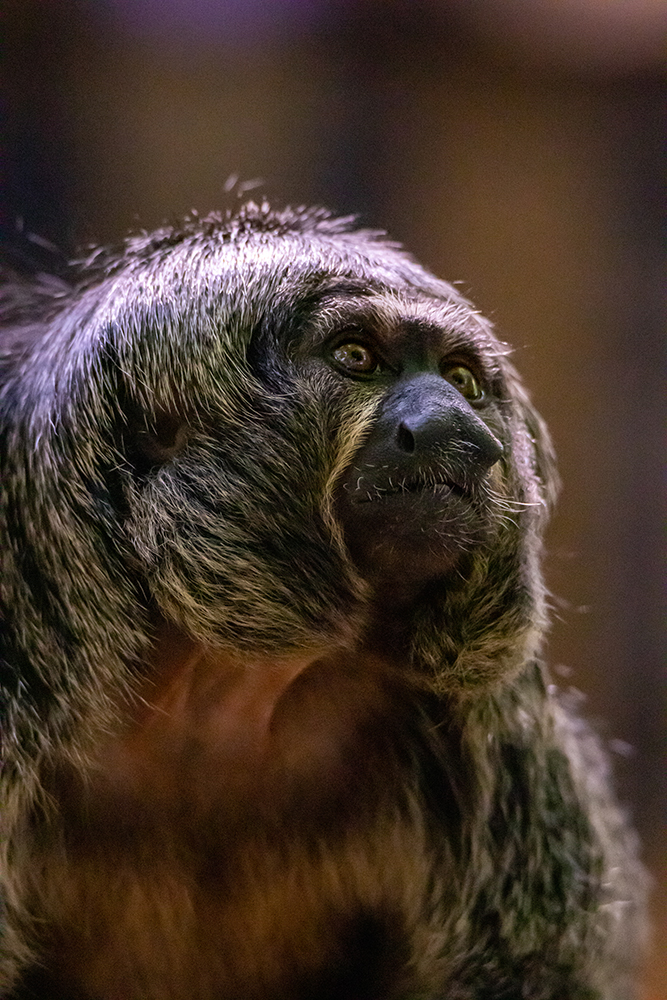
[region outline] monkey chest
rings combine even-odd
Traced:
[[[327,998],[358,1000],[401,996],[407,969],[416,965],[417,938],[428,936],[428,926],[412,924],[434,902],[428,839],[395,749],[403,712],[376,668],[333,658],[304,664],[274,664],[275,674],[241,673],[233,663],[227,673],[201,662],[176,671],[123,733],[108,741],[86,780],[66,776],[55,789],[65,822],[41,852],[39,868],[45,874],[37,892],[47,900],[44,944],[61,995],[98,1000],[263,1000]]]

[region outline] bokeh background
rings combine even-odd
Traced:
[[[26,236],[38,258],[49,240],[71,253],[91,242],[118,241],[130,228],[151,227],[190,211],[229,207],[244,189],[279,204],[318,202],[390,232],[439,275],[458,282],[516,349],[516,359],[555,437],[565,489],[549,537],[548,575],[556,612],[547,653],[560,685],[578,689],[615,759],[618,788],[640,832],[654,880],[654,948],[646,967],[644,1000],[667,997],[664,711],[664,549],[662,541],[665,259],[661,238],[666,92],[667,4],[661,0],[197,0],[4,0],[4,27],[1,219],[3,239],[20,247]]]

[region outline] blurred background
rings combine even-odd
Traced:
[[[547,654],[560,685],[578,689],[614,757],[619,792],[643,838],[645,856],[654,876],[654,948],[646,968],[644,1000],[667,997],[666,811],[664,637],[663,448],[665,306],[661,208],[664,183],[666,0],[193,0],[4,0],[4,23],[1,223],[3,239],[19,244],[19,232],[30,233],[37,256],[48,240],[70,253],[92,242],[118,241],[130,228],[152,227],[190,211],[230,207],[243,189],[278,204],[319,202],[391,233],[441,276],[457,282],[515,347],[515,359],[555,437],[565,489],[548,538],[548,574],[556,611]]]

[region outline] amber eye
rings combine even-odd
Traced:
[[[474,402],[478,402],[482,400],[484,396],[484,392],[477,379],[470,369],[462,365],[452,365],[443,370],[443,377],[451,384],[469,401]]]
[[[379,367],[379,362],[375,354],[365,345],[355,342],[340,344],[332,353],[332,357],[338,366],[351,374],[368,375],[375,373]]]

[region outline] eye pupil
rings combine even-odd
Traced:
[[[333,358],[339,366],[351,372],[362,374],[369,374],[375,372],[378,367],[377,359],[371,350],[362,344],[350,342],[338,346],[332,353]]]
[[[453,365],[443,369],[443,377],[451,384],[469,401],[479,401],[483,398],[484,394],[483,390],[473,372],[465,366],[461,365]]]

